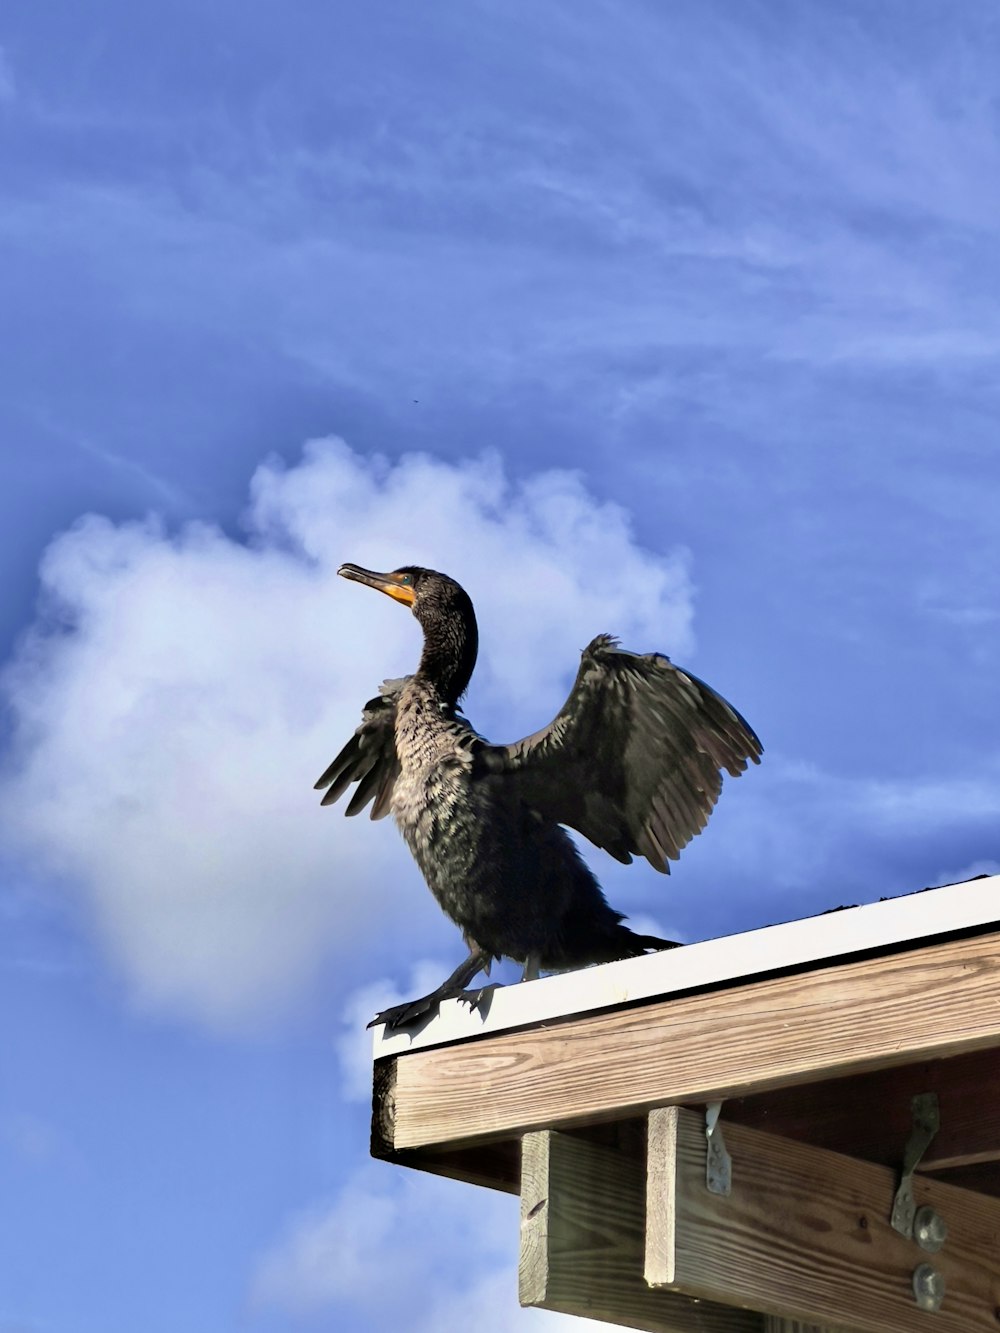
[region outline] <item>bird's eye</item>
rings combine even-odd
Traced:
[[[399,583],[406,585],[412,585],[413,580],[411,574],[399,574],[398,579]]]

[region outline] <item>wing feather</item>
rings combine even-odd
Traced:
[[[621,649],[611,636],[601,635],[584,650],[578,675],[567,701],[552,724],[511,746],[482,745],[478,756],[482,771],[509,774],[526,802],[545,816],[575,829],[622,862],[629,863],[634,855],[644,856],[656,869],[667,872],[669,863],[706,824],[721,791],[723,771],[735,777],[761,758],[762,748],[757,736],[738,712],[705,683],[658,654],[638,655]]]
[[[315,784],[316,791],[326,789],[321,804],[328,805],[337,801],[354,782],[358,785],[349,802],[345,812],[349,817],[359,813],[372,801],[371,820],[381,819],[389,812],[394,785],[400,771],[395,745],[395,723],[398,698],[409,677],[387,681],[382,684],[379,695],[367,702],[363,710],[361,723],[343,748]]]

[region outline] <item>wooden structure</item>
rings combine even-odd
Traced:
[[[836,1328],[882,1333],[996,1333],[1000,1326],[1000,875],[497,991],[485,1018],[452,1001],[419,1034],[375,1034],[373,1153],[404,1164],[521,1195],[521,1302],[663,1333],[803,1333]]]

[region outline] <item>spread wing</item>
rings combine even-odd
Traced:
[[[365,703],[361,722],[351,738],[315,784],[315,790],[327,789],[320,804],[329,805],[338,800],[353,782],[359,784],[346,809],[346,814],[350,816],[360,813],[370,801],[374,800],[370,819],[381,819],[389,812],[394,783],[400,771],[395,744],[395,723],[398,698],[409,677],[382,682],[379,695]]]
[[[575,829],[625,864],[636,854],[643,856],[659,871],[669,872],[668,863],[705,825],[721,791],[723,770],[736,777],[763,754],[759,739],[738,712],[706,684],[658,654],[638,655],[621,649],[613,638],[602,634],[584,650],[578,675],[567,701],[553,722],[537,733],[509,746],[483,746],[479,753],[483,771],[510,774],[524,800],[544,816]]]

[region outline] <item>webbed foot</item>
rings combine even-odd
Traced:
[[[417,1000],[395,1006],[379,1013],[367,1024],[368,1029],[382,1023],[389,1032],[425,1025],[435,1016],[444,1000],[455,999],[469,1005],[470,1009],[479,1012],[484,1019],[488,1014],[494,991],[499,988],[500,983],[493,983],[474,990],[463,990],[450,987],[443,987]]]
[[[437,1011],[443,996],[436,992],[432,993],[414,1001],[394,1006],[378,1013],[366,1026],[371,1028],[379,1024],[384,1024],[388,1032],[414,1026],[422,1020],[429,1021]]]
[[[384,1024],[388,1032],[425,1025],[435,1016],[442,1001],[451,998],[458,998],[483,1014],[487,1014],[494,986],[485,986],[477,990],[465,990],[468,983],[480,972],[485,971],[488,975],[493,955],[476,948],[445,982],[432,993],[413,1001],[395,1006],[380,1012],[368,1024],[369,1029],[378,1024]]]
[[[468,1004],[471,1010],[478,1011],[484,1019],[488,1014],[495,991],[503,987],[501,983],[492,983],[473,991],[468,989],[455,997],[463,1003]]]

